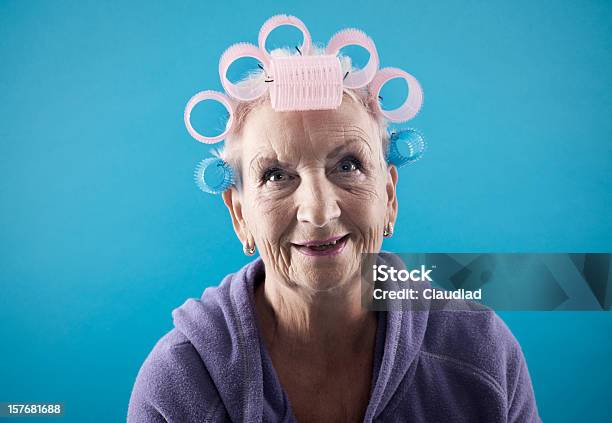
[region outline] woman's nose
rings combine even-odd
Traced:
[[[303,178],[296,193],[298,197],[298,206],[297,219],[301,222],[306,222],[318,227],[323,227],[339,217],[341,212],[333,184],[327,180],[327,176],[306,177]]]

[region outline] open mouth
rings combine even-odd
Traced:
[[[346,244],[349,237],[349,233],[343,236],[324,243],[312,243],[310,241],[307,245],[293,244],[300,252],[306,255],[313,256],[318,256],[335,255],[340,253],[344,248]]]

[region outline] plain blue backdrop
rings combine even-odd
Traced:
[[[135,373],[156,341],[173,326],[170,311],[247,262],[220,198],[201,193],[192,181],[193,168],[210,148],[193,140],[184,129],[182,114],[187,100],[200,89],[221,89],[216,67],[222,51],[236,41],[255,42],[260,25],[274,13],[293,13],[306,23],[314,40],[325,43],[335,31],[351,25],[363,29],[375,40],[383,66],[401,67],[419,78],[425,93],[424,109],[410,124],[424,132],[430,146],[423,160],[400,171],[399,194],[400,213],[394,238],[385,242],[385,250],[436,252],[610,252],[612,248],[612,33],[612,3],[607,1],[386,1],[222,2],[0,1],[0,220],[0,401],[61,401],[66,403],[66,421],[124,421]],[[609,416],[612,374],[612,314],[603,312],[514,312],[501,314],[524,348],[543,420],[552,422],[605,421]]]

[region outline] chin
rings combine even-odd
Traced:
[[[310,288],[316,291],[329,291],[339,287],[352,280],[351,274],[356,272],[351,265],[346,263],[339,262],[335,263],[320,263],[303,267],[297,270],[298,279]]]

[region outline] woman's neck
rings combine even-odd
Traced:
[[[361,304],[361,284],[359,280],[346,283],[331,291],[314,291],[295,284],[289,284],[273,280],[270,276],[266,275],[266,280],[257,287],[255,293],[257,315],[266,344],[270,349],[281,348],[293,354],[304,354],[312,358],[318,357],[325,361],[336,358],[342,358],[372,350],[376,331],[376,314],[363,308]]]

